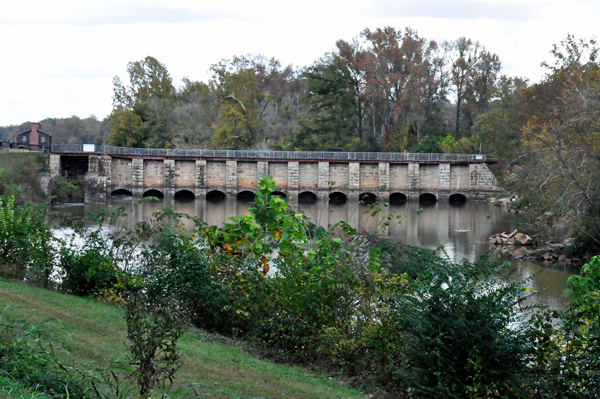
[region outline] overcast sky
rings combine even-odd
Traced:
[[[167,66],[177,86],[185,75],[193,80],[208,81],[210,65],[232,56],[253,53],[276,57],[284,63],[300,67],[308,65],[333,48],[337,39],[351,39],[367,27],[372,29],[390,25],[400,29],[408,26],[418,31],[421,36],[441,41],[465,36],[477,40],[490,51],[498,54],[503,65],[503,73],[510,76],[524,76],[535,82],[544,74],[540,62],[551,59],[548,53],[552,44],[564,39],[569,32],[579,38],[596,36],[600,7],[599,0],[336,0],[305,0],[301,2],[272,1],[134,0],[70,0],[36,1],[21,0],[0,2],[1,61],[0,66],[0,126],[57,117],[96,115],[101,120],[111,111],[112,79],[117,74],[126,82],[126,64],[151,55]]]

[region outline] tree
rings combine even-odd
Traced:
[[[212,144],[218,148],[235,149],[246,149],[255,144],[260,123],[258,105],[260,101],[264,98],[264,94],[256,90],[258,83],[254,70],[250,68],[248,59],[244,57],[235,57],[230,61],[226,59],[211,67],[213,74],[210,84],[211,91],[215,93],[218,100],[218,116],[215,126],[215,133]]]
[[[598,62],[598,46],[595,40],[577,40],[571,34],[558,45],[554,45],[551,53],[555,59],[553,64],[543,63],[548,70],[546,77],[540,82],[523,91],[526,118],[522,129],[523,157],[519,160],[518,179],[522,184],[517,187],[545,212],[551,212],[557,216],[569,216],[575,233],[588,238],[580,241],[590,251],[600,250],[600,187],[598,173],[600,169],[600,66]]]
[[[457,138],[471,134],[471,129],[478,116],[488,111],[489,104],[496,92],[496,86],[501,65],[498,55],[489,52],[477,42],[467,38],[462,37],[454,42],[454,60],[452,66],[452,85],[456,95],[455,116],[455,134]]]
[[[372,31],[368,29],[364,30],[362,34],[369,44],[368,51],[364,59],[364,66],[367,85],[366,90],[372,101],[373,123],[373,129],[376,129],[375,119],[381,124],[381,130],[380,139],[383,149],[391,151],[405,151],[409,143],[409,134],[415,134],[420,139],[420,128],[424,120],[421,100],[428,98],[426,94],[427,89],[436,87],[434,71],[430,58],[433,52],[437,47],[437,43],[421,38],[416,31],[406,27],[404,32],[396,31],[392,26]]]
[[[355,83],[342,58],[334,54],[328,54],[306,70],[303,75],[307,83],[307,90],[302,99],[308,109],[301,123],[300,131],[293,144],[298,149],[317,151],[342,151],[351,149],[353,140],[361,138],[357,134],[357,127],[360,123],[357,111],[357,104],[355,92]]]
[[[113,110],[114,118],[118,120],[124,116],[126,123],[113,123],[113,126],[123,129],[136,129],[136,131],[131,130],[127,132],[113,130],[111,136],[119,136],[111,139],[112,142],[123,142],[122,137],[137,138],[125,141],[139,146],[144,145],[162,147],[168,146],[169,141],[173,135],[174,122],[173,117],[173,111],[175,99],[175,92],[170,75],[165,66],[153,57],[149,56],[143,60],[129,63],[127,69],[129,76],[129,85],[125,86],[117,76],[113,78]],[[141,141],[137,139],[140,133],[137,122],[133,123],[132,116],[120,114],[126,110],[130,110],[140,118],[146,131]]]
[[[132,110],[128,109],[124,109],[122,110],[113,110],[109,118],[109,123],[112,132],[109,137],[109,145],[129,147],[139,147],[143,145],[148,136],[148,133],[144,126],[143,122],[140,116]]]

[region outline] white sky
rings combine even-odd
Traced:
[[[390,25],[400,29],[408,26],[417,30],[422,37],[443,41],[465,36],[478,41],[490,51],[498,54],[503,64],[503,73],[510,76],[524,76],[535,82],[544,74],[540,62],[551,59],[548,53],[552,44],[564,39],[569,32],[580,38],[595,36],[600,12],[600,0],[318,0],[306,0],[299,2],[256,0],[252,1],[156,0],[61,0],[47,1],[25,0],[13,1],[1,0],[0,8],[0,126],[38,120],[48,117],[88,116],[94,114],[101,120],[111,112],[112,78],[117,75],[127,82],[126,64],[151,55],[167,66],[177,86],[185,75],[193,80],[208,81],[210,65],[235,55],[258,53],[301,67],[311,64],[334,46],[337,39],[351,39],[367,27],[373,29]]]

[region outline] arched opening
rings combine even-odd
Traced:
[[[287,196],[284,192],[278,191],[274,191],[269,194],[269,195],[274,196],[278,196],[283,199],[286,199],[287,197]]]
[[[176,192],[174,196],[175,199],[180,200],[191,200],[195,199],[195,194],[192,192],[188,190],[181,190],[177,192]]]
[[[392,193],[390,196],[389,201],[390,205],[405,205],[408,199],[406,195],[402,193]]]
[[[301,193],[300,193],[298,197],[298,202],[302,204],[313,204],[318,201],[317,200],[318,198],[316,194],[312,192],[306,191]]]
[[[252,202],[256,198],[256,194],[250,191],[246,191],[248,190],[244,191],[241,191],[241,192],[237,194],[237,200],[243,202]]]
[[[124,189],[120,189],[116,190],[111,193],[111,197],[114,199],[128,200],[132,198],[132,192],[128,190]]]
[[[329,195],[329,202],[330,204],[339,205],[345,204],[347,201],[347,197],[344,193],[338,192],[334,192]]]
[[[419,202],[422,204],[433,204],[437,202],[437,198],[434,194],[428,193],[424,193],[419,196]]]
[[[151,189],[152,190],[147,190],[147,191],[143,193],[143,197],[155,197],[160,199],[164,198],[164,194],[160,191],[159,190]]]
[[[362,204],[369,205],[373,204],[377,201],[377,197],[375,194],[371,193],[361,193],[359,197],[359,202]]]
[[[224,201],[226,197],[225,193],[222,192],[218,190],[212,190],[206,194],[206,200],[212,202],[219,202]]]
[[[467,202],[467,198],[465,195],[456,193],[450,196],[449,199],[450,204],[455,205],[461,205],[466,203]]]

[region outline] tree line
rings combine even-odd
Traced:
[[[488,112],[502,85],[513,85],[513,81],[502,76],[500,59],[475,40],[464,38],[439,43],[421,36],[416,30],[387,27],[373,30],[366,29],[350,41],[338,40],[335,48],[308,67],[300,68],[282,64],[278,59],[257,55],[249,55],[223,60],[211,67],[211,76],[207,83],[184,79],[180,86],[175,86],[165,65],[152,57],[127,64],[129,81],[125,83],[118,77],[114,78],[113,110],[109,118],[111,128],[110,143],[115,145],[155,147],[202,147],[236,149],[258,149],[353,151],[429,151],[433,152],[474,149],[478,144],[474,127],[480,115]]]
[[[499,57],[477,41],[464,37],[451,41],[438,42],[423,37],[414,29],[385,27],[364,30],[352,41],[338,40],[333,49],[309,66],[299,69],[263,55],[246,55],[220,61],[212,66],[210,79],[205,83],[184,78],[179,86],[175,85],[166,66],[152,56],[127,64],[128,81],[114,77],[113,111],[106,120],[70,118],[42,120],[45,129],[55,135],[54,142],[82,143],[87,142],[136,147],[342,151],[385,151],[486,153],[499,160],[494,171],[506,189],[520,195],[520,206],[540,211],[541,224],[565,223],[571,236],[578,238],[577,251],[597,252],[600,248],[600,190],[598,183],[600,104],[598,45],[594,39],[578,39],[570,35],[550,49],[550,60],[542,63],[546,73],[539,82],[533,84],[524,78],[503,75]],[[10,138],[29,126],[0,127],[0,138]]]

